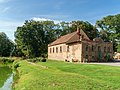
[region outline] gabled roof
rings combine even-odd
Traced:
[[[65,43],[70,43],[80,41],[80,39],[77,31],[74,32],[63,36],[62,36],[47,46],[51,46]],[[85,34],[83,30],[80,30],[80,34],[84,36],[84,38],[90,40],[88,36]]]

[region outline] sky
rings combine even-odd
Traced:
[[[14,40],[14,33],[16,30],[18,26],[22,26],[25,20],[32,20],[30,19],[43,21],[46,20],[53,20],[57,23],[61,21],[67,21],[80,20],[87,21],[94,25],[97,20],[101,20],[104,17],[110,15],[120,14],[120,0],[0,0],[0,32],[5,32],[9,38],[9,39]]]

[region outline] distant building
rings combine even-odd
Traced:
[[[116,60],[120,60],[120,53],[119,52],[115,52],[114,55],[114,59]]]
[[[78,28],[78,30],[72,33],[62,36],[50,44],[48,46],[48,59],[59,60],[61,60],[73,62],[96,62],[96,61],[98,62],[109,61],[113,59],[113,44],[110,42],[105,42],[100,38],[95,38],[92,40],[90,40],[88,36],[87,36],[83,30],[79,30]]]

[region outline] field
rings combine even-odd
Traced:
[[[120,67],[111,66],[99,65],[80,64],[73,63],[69,63],[57,61],[51,61],[35,63],[29,63],[26,61],[20,61],[20,66],[21,67],[17,68],[19,73],[19,78],[17,82],[14,86],[15,90],[120,90]]]

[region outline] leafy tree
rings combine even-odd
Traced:
[[[31,21],[25,21],[24,25],[22,27],[18,27],[16,32],[15,33],[15,39],[16,37],[15,41],[17,44],[17,48],[18,48],[23,52],[25,56],[30,57],[37,57],[42,55],[43,54],[47,53],[47,45],[54,39],[53,32],[53,27],[54,23],[52,21],[48,21],[42,22],[30,20]]]
[[[118,15],[110,15],[105,17],[101,20],[97,21],[96,24],[97,27],[100,31],[100,35],[103,39],[105,41],[112,41],[114,45],[114,51],[117,51],[117,48],[119,48],[119,45],[118,45],[120,42],[120,14],[116,14]]]
[[[98,30],[95,28],[97,27],[95,27],[88,22],[80,21],[74,21],[70,22],[71,24],[71,28],[73,31],[78,29],[76,28],[78,27],[84,31],[88,36],[91,40],[96,37],[98,36]]]
[[[50,43],[61,36],[72,32],[77,30],[77,26],[80,26],[86,33],[87,31],[87,33],[92,40],[95,36],[96,38],[97,33],[96,33],[97,31],[90,23],[81,21],[64,22],[62,22],[58,23],[60,24],[54,24],[54,21],[38,21],[28,20],[30,21],[25,21],[24,25],[20,27],[18,27],[15,33],[15,39],[16,37],[15,41],[17,45],[16,46],[16,52],[17,50],[16,54],[18,51],[20,55],[17,56],[23,55],[22,54],[23,52],[24,56],[33,57],[37,57],[47,53],[47,47],[49,43]]]
[[[89,37],[91,39],[92,39],[98,36],[98,30],[92,25],[88,22],[80,21],[73,21],[69,22],[60,22],[62,23],[58,24],[58,28],[56,29],[56,33],[57,37],[68,34],[69,33],[73,32],[77,30],[77,27],[81,28]]]
[[[1,32],[0,35],[0,56],[6,56],[4,57],[9,56],[10,56],[11,53],[14,47],[14,43],[10,40],[9,39],[5,33],[3,32]]]
[[[118,44],[117,47],[117,52],[120,52],[120,44]]]

